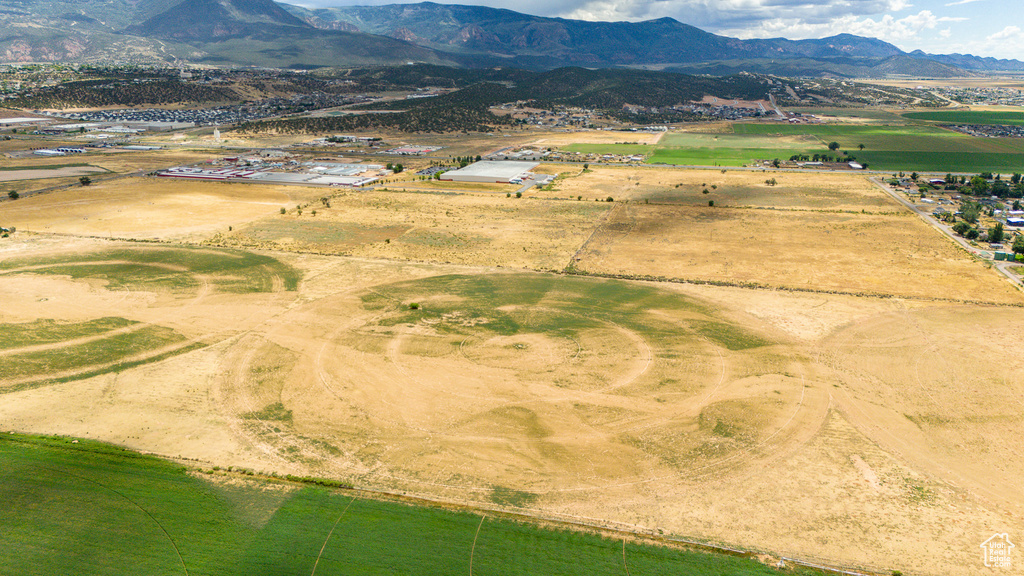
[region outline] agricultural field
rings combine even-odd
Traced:
[[[414,506],[398,500],[372,500],[357,492],[303,486],[297,483],[210,470],[197,474],[178,465],[97,442],[7,435],[0,439],[0,456],[6,464],[0,474],[0,493],[6,505],[0,515],[0,524],[10,529],[0,559],[6,569],[26,576],[59,573],[90,575],[137,573],[216,575],[283,573],[354,574],[392,572],[441,575],[465,573],[503,575],[530,572],[567,576],[582,574],[618,576],[628,569],[645,573],[680,572],[697,576],[727,573],[742,576],[772,575],[776,571],[755,560],[699,552],[677,546],[654,545],[651,540],[558,530],[494,515],[481,515],[450,508]],[[813,574],[811,570],[795,570],[794,574]]]
[[[599,166],[584,174],[578,168],[557,180],[549,190],[535,190],[527,193],[531,197],[582,199],[587,201],[606,200],[609,196],[617,201],[644,202],[706,207],[710,199],[717,206],[766,208],[788,210],[861,211],[874,213],[898,211],[898,206],[865,177],[840,173],[809,173],[766,171],[676,169],[652,167],[642,169]],[[556,167],[541,165],[536,171],[552,173]]]
[[[618,205],[578,257],[576,268],[589,273],[676,278],[689,280],[758,285],[772,288],[807,289],[881,295],[1006,303],[1023,303],[1022,294],[919,220],[909,214],[871,214],[743,209],[712,207],[680,207],[630,204]]]
[[[90,251],[71,258],[62,254],[26,258],[12,257],[0,261],[1,294],[11,307],[0,315],[0,330],[6,335],[0,350],[0,390],[8,392],[93,377],[158,361],[210,345],[212,334],[197,332],[160,313],[159,306],[146,306],[131,294],[145,291],[150,301],[158,295],[167,303],[195,307],[210,294],[223,293],[243,294],[297,289],[297,273],[269,258],[226,251],[152,248]],[[65,306],[81,307],[77,314],[63,317],[36,316],[43,310],[59,311]],[[104,298],[105,293],[121,294],[119,298]],[[95,316],[96,310],[103,310],[110,316]],[[41,291],[50,295],[32,301]],[[137,318],[124,318],[126,313]]]
[[[211,243],[242,247],[305,251],[353,256],[552,270],[562,269],[593,229],[595,221],[609,208],[605,204],[567,202],[525,198],[506,197],[504,191],[495,193],[405,192],[377,190],[346,192],[330,198],[329,206],[316,200],[299,214],[297,210],[257,220],[211,239]]]
[[[5,182],[21,180],[35,180],[51,178],[68,178],[84,176],[90,176],[99,173],[107,172],[106,170],[95,166],[83,165],[76,165],[74,166],[18,168],[8,167],[0,168],[0,182]]]
[[[735,133],[759,138],[772,135],[781,137],[807,135],[818,138],[823,146],[833,141],[838,142],[841,150],[847,151],[861,161],[869,162],[871,169],[888,170],[949,172],[1014,171],[1024,164],[1024,140],[1009,138],[978,138],[932,126],[843,125],[839,124],[807,125],[735,124]],[[858,148],[863,143],[864,151]]]
[[[913,112],[904,114],[904,116],[911,119],[953,124],[1010,125],[1024,126],[1024,112],[1012,110],[994,111],[962,110],[943,110],[939,111]]]
[[[753,136],[746,134],[715,134],[667,133],[660,141],[653,154],[646,161],[653,164],[669,164],[715,166],[745,166],[757,160],[777,158],[786,159],[796,154],[812,154],[827,151],[816,138],[797,133],[782,135]]]
[[[54,193],[27,196],[18,200],[0,203],[0,224],[39,232],[127,238],[201,238],[260,216],[278,212],[282,207],[293,206],[296,201],[304,201],[324,190],[289,186],[259,185],[185,181],[163,178],[144,178],[138,177],[95,182],[92,186],[76,186]]]
[[[1018,456],[1024,423],[1013,400],[1024,394],[1024,363],[1010,353],[1024,327],[1024,293],[905,210],[861,174],[565,165],[550,163],[536,171],[562,175],[550,188],[506,198],[513,186],[391,182],[386,189],[351,190],[123,177],[0,203],[0,225],[18,227],[0,248],[0,502],[0,532],[16,534],[0,552],[0,564],[22,574],[81,573],[310,574],[772,574],[780,556],[873,573],[972,576],[982,571],[978,545],[996,532],[1018,534],[1024,511],[1024,462]],[[812,146],[801,133],[665,135],[665,146],[730,151],[746,138],[760,146]],[[762,563],[651,544],[648,535],[743,549]],[[515,137],[475,136],[475,141],[586,144],[585,133],[524,133]],[[288,473],[391,494],[385,502],[358,490],[334,490],[279,479]],[[854,134],[873,146],[887,140],[867,120]],[[556,531],[561,522],[588,524],[622,531]],[[603,133],[589,145],[614,145],[624,134]],[[434,144],[467,147],[453,134]],[[818,147],[836,136],[819,126]],[[920,141],[939,136],[914,125]],[[635,135],[651,147],[659,135]]]
[[[940,336],[948,319],[957,317],[978,357],[942,377],[941,395],[962,396],[965,386],[1019,396],[1021,363],[1005,362],[996,342],[974,348],[997,329],[1009,336],[1024,327],[1021,309],[702,286],[634,282],[374,259],[123,245],[114,251],[106,242],[37,238],[4,255],[4,322],[20,349],[78,342],[148,323],[203,337],[201,348],[137,366],[26,388],[1,390],[0,421],[9,429],[101,439],[149,452],[259,470],[333,478],[359,486],[577,521],[596,519],[629,530],[652,531],[836,564],[941,574],[972,574],[976,535],[1007,525],[1017,508],[991,506],[967,494],[999,495],[1018,489],[1024,468],[1005,459],[1022,422],[1008,417],[1003,404],[979,395],[956,414],[938,411],[925,392],[899,393],[907,375],[898,358],[921,358],[935,371],[946,370],[930,358],[955,358],[965,335]],[[225,534],[222,556],[242,550],[254,563],[310,563],[350,499],[316,495],[313,503],[264,507],[245,495],[204,501],[211,514],[243,515],[268,536],[292,530],[289,523],[318,526],[316,543],[271,544]],[[157,507],[151,510],[179,546],[180,562],[171,548],[147,547],[152,558],[131,561],[183,563],[200,574],[211,553],[192,548]],[[462,542],[462,524],[475,531],[479,517],[455,521],[449,540]],[[127,487],[118,491],[146,507],[157,498]],[[978,452],[969,438],[1005,443],[1006,449]],[[486,520],[477,544],[513,538],[489,533]],[[346,554],[327,546],[321,570]],[[102,541],[117,548],[118,526],[109,526]],[[261,277],[245,270],[265,270],[266,280],[239,285],[240,278]],[[906,339],[887,347],[876,345],[880,334]],[[216,531],[224,520],[213,518],[202,529]],[[862,368],[860,360],[873,354],[878,364]],[[279,502],[291,497],[268,489]],[[144,537],[165,538],[156,528]]]

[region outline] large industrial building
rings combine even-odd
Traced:
[[[539,162],[499,161],[479,161],[457,170],[448,171],[441,174],[440,179],[446,181],[488,183],[521,183],[535,176],[529,171],[538,166]]]

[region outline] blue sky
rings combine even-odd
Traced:
[[[1024,0],[817,0],[632,0],[469,0],[457,2],[434,0],[439,2],[483,5],[510,9],[531,14],[593,20],[644,20],[667,16],[718,34],[744,38],[784,37],[793,39],[818,38],[844,33],[880,38],[908,51],[920,49],[930,53],[962,53],[1024,60]],[[295,3],[310,6],[385,4],[398,3],[398,0],[290,0]]]

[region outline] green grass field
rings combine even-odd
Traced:
[[[438,331],[463,337],[481,334],[508,336],[526,333],[552,334],[568,337],[612,323],[637,331],[653,342],[675,347],[688,340],[704,338],[731,350],[761,347],[771,343],[737,325],[722,321],[714,310],[686,297],[654,288],[621,281],[569,276],[565,277],[530,274],[465,275],[440,276],[380,287],[362,297],[366,309],[385,313],[378,323],[385,326],[423,322],[431,323]],[[663,310],[686,314],[692,318],[688,327],[661,323],[645,313],[649,310]],[[465,324],[461,319],[486,318],[486,322]],[[410,309],[409,303],[421,304],[419,309]]]
[[[4,572],[21,576],[67,574],[84,576],[136,574],[229,575],[392,575],[455,576],[476,575],[617,576],[661,574],[757,576],[779,573],[774,569],[742,557],[611,539],[590,533],[552,530],[491,515],[483,519],[479,513],[367,499],[351,492],[309,487],[254,477],[226,484],[221,476],[193,473],[175,464],[93,441],[5,434],[0,439],[0,530],[5,535],[0,557]],[[786,574],[813,574],[818,572],[787,568]]]
[[[44,319],[26,323],[8,324],[0,324],[0,331],[4,336],[0,343],[0,350],[4,350],[29,346],[48,344],[74,339],[98,335],[113,330],[127,327],[138,323],[123,318],[113,317],[107,317],[78,323],[58,322],[48,319]]]
[[[147,326],[140,329],[57,349],[18,353],[0,357],[0,373],[6,378],[41,377],[63,372],[79,370],[88,367],[112,364],[129,357],[153,350],[186,342],[185,337],[168,328],[157,326]]]
[[[1024,164],[1024,139],[977,138],[931,126],[828,125],[736,124],[735,133],[759,137],[768,135],[787,136],[808,135],[818,138],[823,146],[834,141],[859,160],[869,162],[871,169],[890,170],[950,172],[1019,171]],[[858,148],[863,143],[864,151]]]
[[[285,290],[295,291],[300,278],[299,272],[271,257],[242,251],[217,249],[131,247],[65,256],[37,258],[18,258],[0,261],[0,273],[26,273],[70,276],[74,279],[88,278],[106,280],[110,289],[143,289],[193,290],[201,284],[200,277],[207,278],[219,291],[235,293],[269,292],[278,284]]]
[[[1013,125],[1024,126],[1024,112],[1012,111],[974,111],[944,110],[938,111],[914,112],[903,114],[904,117],[915,120],[931,121],[945,123],[991,125]]]

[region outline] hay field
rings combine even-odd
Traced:
[[[323,475],[368,487],[651,530],[851,566],[937,575],[978,573],[977,545],[994,531],[1019,528],[1021,502],[998,499],[1019,490],[1020,464],[1013,461],[1024,425],[1001,398],[1021,395],[1022,364],[1005,361],[1001,346],[1024,327],[1022,310],[816,294],[797,294],[707,286],[661,285],[445,265],[280,253],[255,255],[202,249],[161,255],[127,244],[40,237],[6,244],[0,263],[19,273],[3,277],[4,331],[19,334],[18,346],[54,346],[54,325],[64,328],[63,346],[137,322],[152,322],[187,335],[204,335],[202,348],[136,367],[19,390],[0,390],[3,428],[103,439],[154,453],[284,473]],[[255,291],[231,289],[242,273],[240,261],[282,273]],[[109,268],[120,259],[149,265]],[[960,346],[971,346],[973,358],[964,364]],[[207,276],[209,289],[192,284]],[[290,277],[303,279],[289,292]]]
[[[706,207],[709,200],[714,200],[716,206],[843,211],[894,212],[899,207],[865,177],[851,174],[772,172],[733,170],[687,170],[664,168],[592,167],[589,173],[582,174],[580,169],[575,169],[557,181],[551,191],[532,190],[527,194],[539,197],[576,198],[581,195],[587,201],[604,200],[609,196],[618,201],[665,203]],[[541,165],[535,171],[544,173],[547,165]],[[775,180],[775,185],[766,184],[771,179]]]
[[[30,169],[8,170],[0,171],[0,182],[6,182],[22,180],[31,180],[55,178],[69,178],[105,172],[103,168],[92,166],[73,166],[47,169]]]
[[[1021,292],[964,253],[930,227],[911,215],[828,213],[707,207],[681,207],[619,203],[579,256],[576,267],[583,272],[635,275],[759,285],[769,287],[1019,304],[1024,301]]]
[[[403,193],[389,190],[345,192],[331,199],[329,208],[318,202],[308,205],[300,216],[294,209],[286,215],[269,216],[210,239],[212,243],[235,246],[304,251],[354,256],[551,270],[561,270],[591,233],[595,224],[608,209],[607,205],[506,197],[502,194]]]
[[[189,181],[165,178],[124,178],[98,182],[86,187],[76,186],[52,193],[29,196],[13,202],[0,202],[0,222],[28,231],[128,238],[203,238],[230,225],[236,226],[261,216],[277,212],[281,207],[292,206],[296,196],[302,199],[319,191],[297,187]]]
[[[37,166],[52,167],[85,163],[100,167],[109,171],[122,174],[142,171],[146,172],[175,165],[199,162],[214,157],[210,152],[204,151],[176,150],[142,151],[91,151],[85,154],[78,154],[59,157],[33,157],[5,159],[4,166],[28,169]],[[72,146],[80,146],[80,144],[72,144]]]

